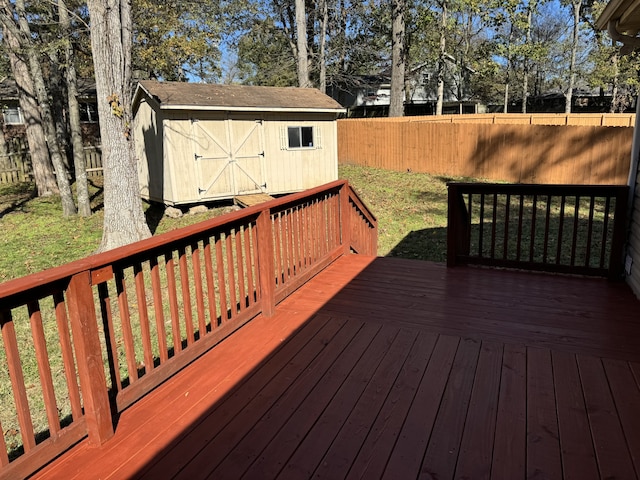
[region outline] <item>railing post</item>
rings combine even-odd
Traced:
[[[69,315],[73,336],[88,434],[90,443],[99,446],[113,436],[114,432],[110,404],[107,389],[100,341],[97,324],[90,272],[85,270],[75,275],[71,278],[67,292],[67,300]]]
[[[458,218],[457,200],[458,194],[458,188],[453,184],[447,184],[448,192],[448,207],[447,242],[447,267],[452,267],[456,265],[456,259],[457,253],[456,249],[458,234],[459,236],[458,227],[459,223]]]
[[[263,316],[272,317],[275,313],[275,278],[274,253],[272,225],[269,208],[261,211],[256,221],[258,248],[258,267],[262,309]]]
[[[469,247],[468,216],[463,196],[455,182],[447,184],[448,190],[448,213],[447,236],[447,266],[452,267],[458,264],[458,255],[469,255]]]
[[[616,198],[615,214],[610,255],[609,263],[608,276],[608,280],[621,280],[623,273],[623,266],[624,262],[623,258],[625,239],[625,232],[627,224],[628,188],[618,190]]]
[[[346,181],[340,189],[340,221],[341,239],[345,255],[351,253],[351,210],[349,200],[349,185]]]

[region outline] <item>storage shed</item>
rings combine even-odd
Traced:
[[[280,194],[303,190],[337,179],[337,141],[336,118],[343,109],[337,102],[315,89],[181,83],[171,82],[141,81],[137,87],[133,100],[134,128],[141,194],[143,198],[171,205],[196,203],[255,193]]]

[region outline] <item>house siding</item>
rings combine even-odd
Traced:
[[[640,170],[636,178],[636,185],[633,204],[631,210],[631,217],[627,247],[627,254],[632,260],[631,273],[627,275],[626,280],[638,298],[640,298]]]

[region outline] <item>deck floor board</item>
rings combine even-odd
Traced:
[[[638,478],[640,459],[640,324],[637,300],[625,285],[594,279],[471,268],[447,269],[442,265],[425,262],[351,255],[342,257],[280,304],[273,318],[259,316],[122,413],[113,439],[96,449],[84,441],[35,474],[34,478],[92,479],[149,478],[328,478],[471,478],[475,479],[534,478]]]

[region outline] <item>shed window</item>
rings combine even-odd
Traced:
[[[96,123],[98,120],[97,105],[93,103],[80,103],[80,109],[79,107],[80,114],[80,118],[81,122],[92,123]]]
[[[20,124],[24,123],[22,113],[20,107],[5,107],[3,110],[4,123],[9,124]]]
[[[313,127],[302,127],[299,126],[295,127],[288,127],[288,148],[314,148],[314,142]]]

